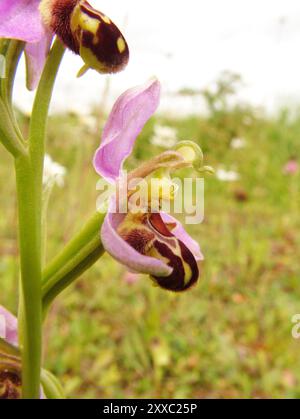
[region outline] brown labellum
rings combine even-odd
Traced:
[[[84,73],[87,69],[91,68],[96,70],[101,73],[115,73],[121,71],[127,64],[129,60],[129,51],[127,43],[121,32],[115,24],[103,13],[95,9],[85,0],[42,0],[40,8],[45,24],[60,38],[65,45],[75,53],[81,55],[85,65],[80,74]]]

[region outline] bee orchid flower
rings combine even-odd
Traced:
[[[180,223],[173,217],[161,211],[152,212],[150,206],[138,212],[119,213],[112,203],[100,231],[103,245],[108,253],[132,272],[149,274],[155,284],[165,289],[176,292],[187,290],[197,282],[199,274],[198,262],[203,259],[199,246],[188,234]],[[101,145],[96,152],[94,159],[94,166],[96,171],[109,182],[119,184],[122,178],[122,169],[124,161],[131,153],[136,139],[145,124],[157,109],[160,98],[160,85],[157,79],[153,79],[144,85],[129,90],[120,97],[115,104],[104,128]],[[150,180],[163,171],[165,173],[178,168],[192,166],[197,146],[193,147],[185,144],[182,148],[185,152],[181,154],[180,150],[167,151],[142,165],[129,174],[128,178],[142,178]],[[158,178],[158,182],[165,182],[169,179],[165,176]],[[116,194],[112,200],[113,204],[116,199]]]
[[[75,53],[80,55],[85,63],[79,75],[83,74],[87,69],[91,68],[103,73],[114,73],[120,71],[128,64],[129,52],[127,44],[119,29],[105,14],[96,10],[85,0],[0,0],[0,17],[1,21],[0,32],[0,38],[16,39],[25,42],[25,53],[27,65],[27,86],[31,91],[35,88],[39,80],[54,35],[58,36],[65,45]]]

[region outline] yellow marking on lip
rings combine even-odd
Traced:
[[[51,26],[52,14],[52,0],[42,0],[40,3],[39,8],[44,24],[45,24],[50,27]]]
[[[111,24],[111,20],[105,15],[103,15],[101,16],[103,21],[107,24]]]
[[[123,37],[119,37],[117,41],[117,46],[120,53],[123,53],[125,51],[126,47],[125,41],[124,41]]]
[[[81,10],[80,6],[76,6],[73,11],[71,17],[71,23],[70,21],[71,30],[74,34],[78,29],[88,31],[96,35],[100,26],[101,22],[97,19],[89,16]]]
[[[81,20],[80,25],[84,30],[87,30],[96,35],[100,25],[100,23],[97,19],[89,17],[90,16],[83,16]]]

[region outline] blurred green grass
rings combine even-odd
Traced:
[[[291,317],[300,311],[299,175],[283,175],[283,167],[291,156],[300,156],[300,113],[292,116],[285,109],[276,117],[269,118],[248,107],[239,107],[229,110],[214,111],[207,117],[170,118],[164,117],[154,118],[148,123],[140,137],[127,166],[132,167],[163,150],[151,144],[154,124],[158,122],[177,128],[179,139],[193,139],[201,145],[205,153],[206,164],[234,168],[240,175],[239,182],[227,183],[210,176],[205,182],[205,221],[202,225],[186,227],[199,242],[205,257],[198,286],[183,295],[172,295],[154,287],[145,275],[135,284],[129,286],[124,280],[125,270],[106,255],[85,275],[61,295],[52,308],[45,329],[45,366],[59,376],[69,397],[115,398],[146,397],[300,397],[300,369],[299,358],[300,342],[291,337]],[[99,143],[100,131],[75,114],[53,116],[50,120],[47,150],[51,156],[68,170],[65,188],[55,189],[52,195],[48,215],[48,235],[47,258],[53,257],[95,209],[97,177],[93,169],[91,159]],[[1,303],[16,312],[18,272],[16,232],[16,204],[13,163],[1,149],[0,158],[1,196],[0,215],[0,251]],[[238,136],[246,139],[248,147],[238,150],[230,148],[231,139]],[[19,115],[25,132],[29,123],[25,116]]]

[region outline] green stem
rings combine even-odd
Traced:
[[[31,118],[29,141],[29,151],[28,155],[17,158],[15,162],[17,186],[19,221],[19,239],[21,266],[22,296],[22,317],[19,321],[20,334],[23,340],[22,345],[22,393],[24,398],[40,398],[40,380],[42,345],[42,310],[41,289],[42,269],[41,256],[42,234],[42,182],[46,127],[49,106],[55,80],[60,63],[63,55],[64,49],[60,41],[56,41],[49,55],[37,90]]]
[[[24,42],[13,40],[5,39],[0,40],[0,52],[5,58],[5,78],[0,80],[0,95],[4,98],[7,105],[12,111],[12,98],[13,86],[16,72],[19,60],[24,48]]]
[[[43,194],[42,211],[42,270],[44,267],[46,259],[47,229],[47,222],[48,208],[50,200],[51,193],[54,185],[53,182],[48,183],[48,184],[44,186]]]
[[[30,131],[29,135],[30,141],[29,149],[32,162],[35,168],[36,178],[38,178],[40,198],[42,197],[42,183],[43,167],[45,148],[45,144],[46,126],[48,118],[49,107],[55,80],[65,49],[58,38],[54,43],[47,60],[35,97],[30,124]]]
[[[10,152],[16,158],[21,155],[25,156],[27,152],[22,139],[20,137],[12,121],[12,117],[5,103],[0,96],[0,139],[2,143],[9,153]]]
[[[65,289],[96,263],[103,254],[104,250],[102,246],[98,246],[87,256],[80,261],[74,268],[69,271],[67,271],[61,276],[55,277],[55,283],[52,287],[47,293],[43,294],[43,315],[45,316],[50,305],[57,296]]]
[[[65,247],[59,255],[55,257],[45,269],[43,273],[42,291],[43,305],[43,309],[46,310],[57,295],[61,292],[99,259],[102,255],[104,251],[100,237],[100,230],[106,213],[96,213],[87,223],[82,229]]]
[[[41,257],[39,211],[39,194],[37,184],[33,167],[29,158],[18,158],[15,163],[16,173],[18,202],[19,222],[19,242],[21,265],[22,295],[23,302],[22,311],[22,319],[19,319],[19,327],[21,328],[22,344],[23,348],[22,353],[22,376],[23,398],[39,398],[41,355],[41,340],[42,340],[41,327]]]

